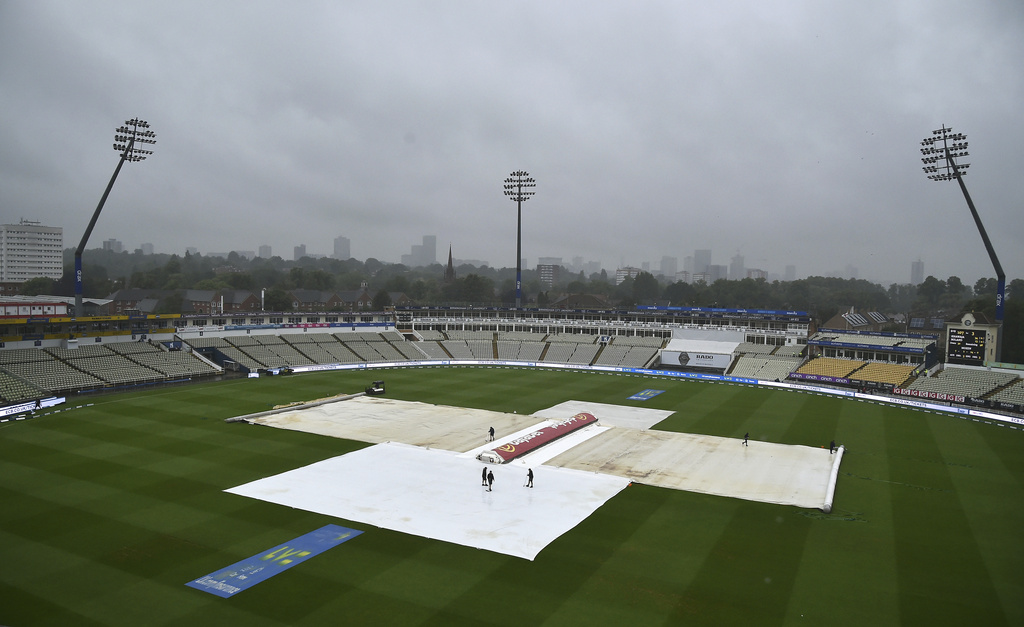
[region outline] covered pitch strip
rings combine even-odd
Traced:
[[[485,450],[476,457],[486,463],[501,464],[513,461],[539,449],[559,439],[592,425],[596,426],[598,422],[596,417],[592,414],[587,412],[580,412],[567,419],[550,423],[522,435],[518,435],[491,449]]]
[[[830,509],[841,454],[832,456],[827,449],[752,441],[745,447],[739,439],[651,430],[672,412],[643,408],[569,401],[530,416],[367,397],[359,397],[306,409],[298,408],[252,418],[248,422],[379,444],[359,451],[233,488],[229,492],[389,529],[531,559],[546,545],[579,523],[631,482],[806,508]],[[481,486],[482,463],[477,457],[554,425],[569,422],[582,412],[593,415],[565,434],[501,463],[486,465],[496,478],[491,493]],[[535,489],[524,488],[527,466],[535,473]],[[495,428],[495,442],[486,442],[489,427]]]

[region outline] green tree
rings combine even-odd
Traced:
[[[388,306],[392,305],[392,301],[388,291],[381,289],[374,295],[372,302],[372,306],[375,311],[382,311]]]
[[[385,288],[389,291],[396,292],[400,292],[408,294],[411,290],[411,285],[409,279],[405,276],[399,275],[397,276],[393,276],[388,279],[385,284]]]
[[[998,288],[998,281],[994,278],[981,278],[975,283],[974,290],[974,296],[996,295]]]
[[[930,275],[918,287],[917,292],[919,297],[918,302],[919,306],[924,309],[934,309],[938,307],[940,299],[946,292],[946,287],[945,283]]]
[[[612,298],[621,306],[630,306],[634,305],[633,294],[633,284],[635,280],[634,277],[626,277],[620,285],[615,286],[613,291],[611,293]]]
[[[264,309],[268,311],[290,311],[292,308],[292,301],[285,290],[278,288],[267,290],[264,297]]]
[[[215,277],[217,278],[205,279],[194,284],[193,289],[202,290],[208,290],[217,291],[230,288],[230,286],[223,280],[219,277]]]
[[[180,291],[176,291],[159,300],[154,313],[162,314],[177,313],[181,312],[183,303],[183,295]]]
[[[315,269],[305,273],[301,284],[303,288],[312,290],[325,291],[333,289],[334,285],[334,277],[321,269]]]
[[[23,282],[19,287],[18,292],[19,294],[31,296],[53,294],[56,281],[50,278],[44,277],[36,277]]]
[[[955,296],[959,298],[963,298],[967,289],[960,278],[956,276],[950,276],[946,281],[946,293],[952,296]]]
[[[420,302],[425,302],[428,292],[428,287],[426,282],[422,279],[418,279],[413,282],[407,293],[413,300]]]
[[[910,284],[891,284],[887,292],[891,307],[893,311],[902,312],[906,312],[912,309],[917,297],[917,287]]]
[[[678,281],[667,286],[664,291],[664,297],[672,306],[692,306],[696,297],[696,289],[690,284],[682,281]]]
[[[1006,288],[1008,301],[1010,298],[1019,302],[1024,302],[1024,279],[1017,278],[1010,281]]]
[[[567,284],[566,291],[571,294],[583,294],[587,293],[587,285],[585,281],[581,280],[575,280]]]
[[[656,278],[650,272],[640,272],[633,281],[632,288],[632,299],[635,304],[651,304],[659,297],[661,290],[660,286]]]
[[[456,280],[462,282],[462,301],[472,303],[491,303],[494,299],[494,283],[491,279],[474,274],[471,274],[463,279]]]

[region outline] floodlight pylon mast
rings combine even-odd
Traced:
[[[923,168],[929,179],[936,181],[957,180],[979,232],[996,274],[997,282],[996,309],[995,318],[998,325],[1002,326],[1004,317],[1005,291],[1005,275],[988,235],[964,182],[963,178],[971,164],[959,163],[955,159],[968,156],[966,136],[961,133],[952,133],[952,129],[944,126],[933,131],[932,136],[921,141],[922,162],[926,164]],[[1001,328],[997,336],[996,361],[1001,359],[1002,332]],[[941,161],[943,165],[935,165]]]
[[[522,203],[534,195],[535,182],[526,171],[514,171],[504,180],[504,194],[517,203],[517,244],[516,265],[517,269],[516,280],[516,298],[515,305],[518,310],[521,306],[522,294],[521,269],[521,211]]]
[[[116,129],[114,149],[121,153],[121,158],[93,214],[85,232],[75,252],[75,317],[82,316],[83,281],[82,272],[82,255],[89,238],[115,181],[125,161],[142,161],[152,154],[152,150],[147,150],[136,147],[136,144],[150,145],[155,144],[155,133],[149,130],[149,124],[145,121],[136,118],[126,121],[124,125]]]

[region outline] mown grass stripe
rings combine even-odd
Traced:
[[[885,421],[890,464],[890,486],[900,597],[901,619],[906,623],[1004,625],[1001,607],[971,529],[945,465],[941,463],[941,454],[928,422],[935,417],[904,412]]]
[[[815,522],[810,529],[797,576],[787,607],[786,621],[797,624],[860,625],[880,623],[879,617],[899,615],[899,599],[892,525],[892,511],[888,484],[869,477],[888,477],[888,464],[883,412],[877,405],[870,410],[848,402],[840,402],[835,418],[835,440],[847,446],[837,487],[833,511],[829,515],[813,509],[799,512]],[[870,602],[851,603],[850,599],[870,599]],[[816,425],[824,421],[819,417],[813,420]]]
[[[793,589],[807,537],[813,522],[791,507],[740,501],[723,531],[711,549],[698,575],[686,589],[674,611],[673,620],[684,624],[697,623],[778,625],[784,622],[789,597]]]
[[[1005,542],[1005,538],[1018,534],[1024,529],[1024,512],[1019,508],[1005,508],[1004,503],[1024,503],[1024,488],[1008,467],[1003,464],[1005,457],[992,449],[984,434],[994,429],[973,423],[945,424],[931,421],[930,426],[947,472],[965,516],[988,574],[988,578],[999,597],[1006,625],[1024,625],[1024,576],[1021,568],[1024,563],[1024,545]]]

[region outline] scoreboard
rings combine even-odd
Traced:
[[[946,357],[947,362],[966,365],[984,365],[986,342],[986,329],[950,328],[948,332],[947,353]]]

